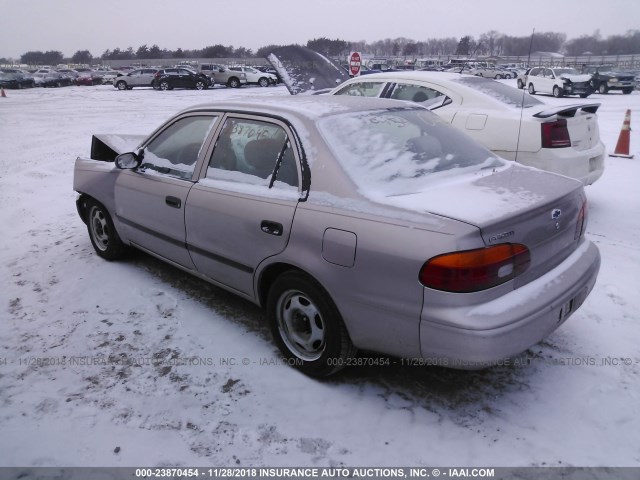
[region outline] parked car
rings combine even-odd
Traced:
[[[500,156],[509,160],[576,178],[588,185],[596,181],[604,171],[605,146],[600,139],[596,112],[600,104],[564,106],[550,106],[527,94],[494,80],[459,74],[428,72],[398,72],[394,74],[376,74],[349,80],[334,89],[330,94],[383,97],[420,103],[436,113],[447,122],[469,135]]]
[[[575,69],[566,67],[558,68],[535,67],[530,70],[527,80],[528,90],[529,94],[543,93],[550,94],[558,98],[567,95],[578,95],[582,98],[586,98],[593,93],[593,88],[591,82],[591,75],[581,74]]]
[[[471,67],[469,73],[477,76],[494,79],[499,79],[503,78],[503,71],[499,70],[492,66],[477,65]]]
[[[282,80],[279,75],[276,69],[269,65],[254,65],[253,68],[260,71],[265,73],[269,73],[275,76],[276,76],[277,83],[282,83]]]
[[[586,236],[587,208],[583,185],[575,180],[504,161],[419,106],[378,99],[319,96],[236,101],[192,107],[170,119],[129,152],[123,150],[132,136],[94,136],[92,159],[76,159],[73,189],[78,192],[77,207],[97,255],[110,261],[121,257],[128,246],[139,248],[265,308],[274,339],[283,355],[307,375],[326,376],[353,362],[357,349],[428,361],[455,368],[484,368],[528,349],[555,330],[580,307],[596,281],[600,260],[598,249]]]
[[[143,69],[134,70],[116,79],[112,85],[119,90],[130,90],[135,87],[151,87],[158,69],[154,68],[141,68]]]
[[[229,66],[228,69],[234,72],[240,72],[244,73],[248,84],[254,84],[258,85],[262,87],[266,87],[270,85],[275,85],[277,82],[277,76],[269,73],[263,72],[252,67],[246,66]]]
[[[109,84],[113,85],[115,80],[119,77],[125,75],[121,72],[116,70],[106,70],[108,71],[103,71],[101,72],[103,79],[103,83],[105,84]]]
[[[43,74],[41,86],[44,87],[58,87],[69,86],[74,85],[74,80],[68,76],[51,70],[48,74]]]
[[[76,85],[93,86],[98,85],[103,85],[104,81],[102,72],[94,71],[87,71],[79,72],[79,75],[75,79]]]
[[[528,80],[528,76],[531,70],[531,68],[527,68],[524,72],[519,74],[517,77],[517,86],[519,89],[523,89],[528,85],[527,80]]]
[[[200,90],[209,88],[212,84],[210,79],[206,75],[183,68],[171,68],[158,70],[154,76],[152,86],[157,89],[164,90],[171,90],[175,88],[188,88]]]
[[[632,72],[623,72],[611,65],[596,65],[594,66],[586,66],[582,69],[583,73],[591,75],[591,83],[593,90],[601,94],[606,94],[612,90],[620,90],[624,94],[630,94],[636,87],[636,81]]]
[[[3,88],[11,89],[15,89],[30,88],[35,86],[34,78],[30,75],[26,75],[23,73],[15,69],[0,69],[1,79],[1,84]]]
[[[207,75],[214,83],[232,88],[239,88],[243,85],[247,85],[247,78],[245,73],[229,70],[229,68],[219,64],[200,64],[200,73]]]

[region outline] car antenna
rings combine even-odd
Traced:
[[[478,42],[475,49],[474,50],[471,55],[472,58],[474,58],[476,53],[482,42]],[[464,67],[465,66],[469,64],[469,60],[466,61],[466,62],[461,65],[461,70],[460,68],[459,74],[462,74]]]
[[[517,162],[518,155],[519,151],[519,146],[521,130],[524,108],[524,104],[526,92],[526,83],[523,87],[521,106],[520,117],[516,147],[515,157],[514,161]],[[527,66],[530,66],[530,62],[533,40],[535,31],[535,27],[532,32],[528,54],[527,61]]]

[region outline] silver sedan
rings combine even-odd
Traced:
[[[264,307],[276,343],[285,357],[308,375],[325,376],[358,362],[357,349],[457,368],[482,368],[520,353],[547,336],[578,309],[594,285],[600,264],[599,250],[584,236],[588,210],[582,183],[569,178],[521,166],[499,158],[422,107],[380,99],[337,96],[261,98],[259,102],[239,101],[194,107],[177,114],[145,139],[128,135],[95,135],[90,158],[77,158],[74,177],[78,210],[97,254],[110,261],[119,258],[132,246]]]

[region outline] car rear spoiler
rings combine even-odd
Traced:
[[[584,104],[568,105],[552,108],[538,112],[532,116],[539,118],[547,118],[552,116],[557,115],[565,117],[574,117],[578,110],[582,110],[586,113],[596,113],[601,104],[599,103],[595,103],[591,104]]]
[[[143,135],[117,134],[94,134],[92,137],[90,159],[113,162],[116,156],[122,153],[133,152],[142,142],[147,137]]]
[[[312,94],[316,91],[326,89],[331,89],[350,78],[347,72],[338,65],[323,55],[306,47],[292,45],[276,48],[268,55],[267,59],[279,74],[289,91],[293,95],[305,93]]]

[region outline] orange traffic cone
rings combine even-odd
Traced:
[[[630,134],[631,130],[630,125],[630,111],[629,108],[626,112],[624,121],[614,153],[608,155],[611,156],[616,157],[633,158],[634,156],[630,154]]]
[[[6,95],[3,87],[0,87],[0,97],[4,98],[8,97]]]

